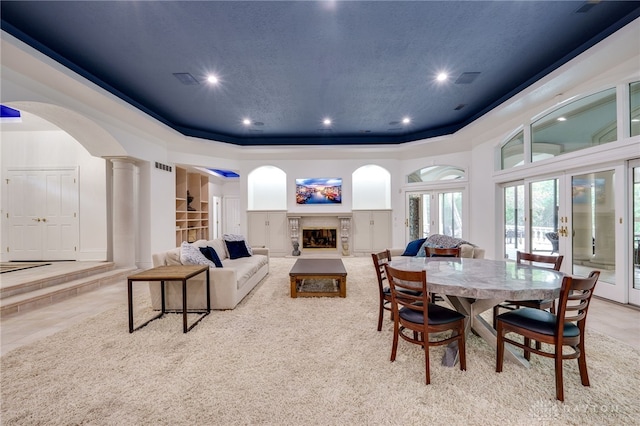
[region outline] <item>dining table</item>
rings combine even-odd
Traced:
[[[541,267],[525,264],[519,264],[511,260],[495,260],[471,258],[431,257],[394,257],[390,263],[393,268],[408,271],[426,271],[427,286],[429,293],[438,294],[450,303],[453,308],[466,316],[465,327],[466,333],[473,332],[482,338],[492,347],[496,348],[496,332],[493,326],[482,314],[487,311],[492,311],[493,307],[507,300],[512,301],[525,300],[554,299],[559,297],[564,273]],[[505,348],[505,358],[527,367],[531,365],[524,357],[521,350],[507,344]],[[486,315],[490,320],[492,315]]]

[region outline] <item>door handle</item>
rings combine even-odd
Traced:
[[[43,221],[41,222],[47,222],[47,219],[45,218],[40,219]]]
[[[39,222],[42,220],[39,218],[35,218],[31,220]]]

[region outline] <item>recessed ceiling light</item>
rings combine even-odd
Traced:
[[[443,72],[442,72],[437,75],[437,81],[438,81],[442,82],[448,79],[448,77],[447,73]]]
[[[326,118],[323,120],[323,124],[326,126],[328,126],[332,124],[332,123],[331,119],[327,118]]]
[[[566,121],[566,118],[564,117],[559,117],[558,116],[557,121]]]
[[[402,119],[402,123],[405,124],[409,124],[411,121],[409,117],[405,117]]]
[[[246,119],[243,119],[243,123],[245,126],[249,126],[251,124],[251,120],[247,119],[249,118],[244,118]]]
[[[215,75],[210,75],[207,77],[207,81],[212,84],[217,84],[219,80],[218,79]]]

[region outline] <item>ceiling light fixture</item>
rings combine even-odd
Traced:
[[[409,124],[411,121],[409,117],[405,117],[402,119],[402,123],[405,124]]]
[[[245,126],[249,126],[251,123],[251,122],[248,118],[244,118],[246,119],[243,119],[243,123]]]
[[[207,81],[212,84],[217,84],[219,80],[218,79],[215,75],[210,75],[207,77]]]
[[[568,120],[564,117],[559,117],[558,116],[557,121],[561,121],[562,122]]]
[[[437,75],[437,81],[438,81],[442,82],[447,80],[448,78],[448,77],[447,73],[443,72],[442,72]]]
[[[330,126],[332,123],[331,119],[327,118],[326,117],[323,121],[323,124],[326,126]]]

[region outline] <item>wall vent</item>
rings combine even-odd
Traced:
[[[187,85],[198,85],[199,81],[189,73],[173,73],[173,74],[182,84]]]
[[[463,72],[458,78],[455,82],[455,84],[471,84],[480,74],[480,72]]]
[[[598,2],[599,1],[588,1],[580,7],[574,12],[576,13],[586,13],[590,11]]]
[[[158,162],[155,162],[155,168],[166,171],[170,172],[172,171],[172,167],[168,165],[163,164]]]

